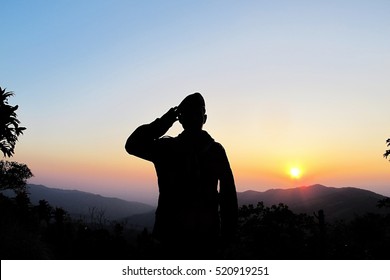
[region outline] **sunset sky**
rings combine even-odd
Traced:
[[[124,144],[129,134],[138,126],[152,121],[180,102],[188,93],[201,92],[206,100],[208,120],[204,128],[225,147],[234,173],[238,192],[250,189],[262,191],[272,188],[287,188],[318,183],[334,187],[359,187],[390,196],[390,163],[382,157],[390,134],[390,1],[262,1],[132,1],[128,0],[92,1],[33,1],[5,0],[0,3],[0,86],[16,93],[8,102],[19,105],[18,116],[26,130],[17,145],[16,154],[11,160],[26,163],[35,175],[29,182],[59,188],[74,189],[156,204],[157,183],[153,164],[126,154]],[[175,124],[168,134],[174,136],[181,132],[180,124]],[[300,169],[300,178],[292,178],[289,173],[293,167]]]

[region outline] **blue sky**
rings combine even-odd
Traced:
[[[321,183],[333,186],[357,186],[389,194],[390,166],[381,156],[386,148],[385,141],[390,136],[389,123],[390,86],[388,79],[390,72],[390,1],[88,1],[5,1],[1,3],[0,85],[16,93],[9,103],[20,105],[19,117],[28,130],[18,144],[14,160],[27,163],[35,175],[33,182],[57,187],[72,188],[144,199],[157,192],[153,166],[125,154],[122,146],[130,132],[139,125],[153,120],[181,101],[188,94],[199,90],[206,98],[209,120],[205,127],[227,150],[239,190],[250,189],[263,190],[272,187],[287,187],[299,184]],[[304,171],[301,182],[291,182],[285,171],[292,165],[300,165]],[[176,124],[169,134],[175,135],[181,131]]]

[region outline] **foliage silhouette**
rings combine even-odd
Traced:
[[[390,149],[388,149],[388,151],[387,149],[383,155],[386,159],[387,158],[390,156]],[[389,137],[386,141],[388,147],[390,147],[390,139]],[[390,162],[390,159],[389,160]]]
[[[388,197],[387,197],[383,199],[378,201],[377,207],[380,208],[390,208],[390,198]]]
[[[15,146],[19,136],[21,135],[26,128],[19,126],[20,122],[17,117],[16,110],[18,109],[18,105],[12,106],[8,104],[8,98],[15,94],[12,92],[8,92],[0,87],[0,148],[4,155],[4,156],[11,157],[14,155]]]
[[[20,122],[17,118],[16,110],[18,109],[18,105],[12,106],[8,104],[8,98],[14,95],[13,92],[8,92],[0,87],[0,148],[3,153],[4,157],[12,157],[14,154],[15,145],[18,138],[26,128],[19,126]],[[27,179],[31,178],[33,175],[30,169],[24,164],[0,160],[0,191],[8,190],[13,190],[17,195],[16,199],[20,199],[25,198],[27,201],[26,185]]]
[[[53,207],[45,200],[39,200],[39,203],[37,207],[36,205],[37,214],[38,212],[38,217],[39,221],[46,222],[44,223],[49,224],[50,221],[52,216],[53,211]]]
[[[357,216],[349,223],[341,220],[330,223],[325,221],[326,213],[320,210],[313,217],[306,214],[294,214],[285,204],[274,205],[270,207],[264,207],[263,203],[259,203],[256,208],[252,205],[240,207],[240,243],[232,255],[240,259],[388,259],[390,255],[390,214],[380,214],[366,213],[365,215]]]
[[[265,207],[261,201],[255,208],[253,205],[245,205],[240,208],[240,234],[241,239],[239,249],[237,253],[241,259],[286,259],[303,258],[309,255],[318,257],[318,248],[310,246],[318,235],[319,228],[313,217],[306,214],[295,214],[284,204],[274,205],[270,207]]]
[[[244,205],[239,210],[238,235],[234,242],[226,246],[219,247],[218,255],[204,256],[204,259],[216,258],[221,259],[375,259],[390,259],[390,211],[386,214],[375,214],[369,213],[356,217],[349,222],[339,221],[330,223],[326,221],[326,214],[319,211],[315,215],[297,214],[291,211],[287,205],[281,204],[265,207],[261,201],[256,207],[252,205]],[[163,251],[161,245],[147,229],[140,231],[129,228],[123,223],[115,221],[103,226],[97,221],[93,223],[81,220],[72,220],[64,209],[52,207],[46,200],[41,200],[38,205],[32,206],[27,193],[21,193],[16,198],[10,198],[0,194],[0,259],[166,259],[167,255]],[[191,240],[187,240],[188,244],[183,244],[190,247]]]
[[[27,179],[31,178],[33,175],[31,171],[27,165],[20,163],[1,160],[0,163],[0,191],[6,190],[8,189],[12,190],[16,193],[26,191],[26,185]]]
[[[65,210],[57,207],[52,207],[46,200],[41,200],[37,206],[31,205],[28,195],[19,197],[9,198],[0,193],[0,248],[1,246],[0,255],[1,259],[135,259],[139,256],[136,239],[138,234],[130,229],[125,229],[124,226],[117,222],[113,222],[104,228],[97,224],[91,224],[86,221],[78,220],[72,220]]]

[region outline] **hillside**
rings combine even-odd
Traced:
[[[67,190],[50,188],[40,185],[29,184],[28,189],[31,201],[34,204],[38,204],[39,200],[45,199],[54,207],[61,207],[67,211],[72,217],[89,217],[93,209],[98,212],[104,212],[105,219],[114,220],[121,219],[133,215],[145,213],[152,211],[154,207],[143,203],[126,201],[121,199],[115,198],[104,197],[100,195],[74,190]]]
[[[336,188],[319,185],[312,186],[287,189],[271,189],[264,192],[248,191],[238,193],[238,201],[240,206],[251,204],[255,205],[261,201],[267,206],[282,203],[286,204],[290,209],[296,213],[306,213],[311,215],[321,209],[325,212],[326,218],[328,221],[336,219],[350,219],[368,212],[377,213],[383,213],[384,210],[378,209],[376,205],[379,200],[385,197],[373,192],[356,188]],[[115,198],[104,197],[100,195],[74,190],[67,190],[50,188],[40,185],[33,185],[28,185],[32,204],[38,204],[38,200],[45,199],[54,207],[62,207],[74,217],[89,217],[92,209],[98,212],[103,211],[106,219],[113,220],[121,220],[125,221],[127,225],[143,228],[143,227],[152,228],[154,221],[154,215],[155,207],[143,203],[135,202],[131,202]]]
[[[389,210],[379,209],[377,206],[378,201],[386,197],[373,192],[357,188],[336,188],[318,185],[288,189],[271,189],[264,192],[250,191],[241,192],[237,193],[239,206],[252,204],[256,206],[258,202],[262,201],[266,206],[270,206],[281,203],[286,204],[294,213],[305,213],[312,215],[320,210],[324,210],[325,216],[327,221],[332,221],[338,219],[351,220],[357,215],[363,215],[367,213],[384,213]],[[141,227],[152,228],[154,220],[154,211],[131,216],[126,218],[127,223]]]
[[[364,215],[368,212],[378,212],[376,202],[384,197],[372,192],[354,188],[330,188],[319,185],[283,190],[271,190],[264,192],[250,191],[238,194],[240,204],[255,204],[259,201],[264,201],[267,206],[282,202],[288,205],[294,213],[287,211],[283,206],[263,211],[252,210],[242,211],[240,217],[238,243],[227,250],[221,250],[222,259],[343,259],[389,259],[390,244],[388,234],[390,228],[388,208],[387,215]],[[91,225],[72,221],[65,222],[59,217],[49,220],[46,214],[20,200],[14,200],[0,195],[1,202],[0,221],[2,222],[0,244],[1,259],[161,259],[161,247],[151,236],[154,220],[154,208],[140,203],[123,201],[83,192],[47,188],[43,186],[30,185],[29,189],[33,203],[40,199],[46,199],[54,206],[61,206],[70,213],[77,213],[89,207],[104,208],[106,217],[117,211],[117,223],[107,223],[102,227],[92,221]],[[299,211],[311,214],[321,209],[325,212],[325,225],[322,220],[299,215]],[[334,222],[337,217],[346,220]],[[355,214],[364,214],[355,218]],[[144,232],[145,227],[150,230]]]
[[[306,213],[311,214],[321,209],[323,209],[328,220],[339,219],[348,219],[352,218],[356,215],[361,215],[369,212],[376,213],[380,213],[385,210],[378,209],[377,204],[379,200],[385,197],[373,192],[357,188],[345,187],[347,188],[335,188],[317,185],[288,189],[271,189],[264,192],[249,191],[238,193],[238,200],[240,205],[249,204],[256,205],[259,201],[263,201],[266,206],[270,206],[274,204],[283,203],[289,206],[290,209],[297,213]]]

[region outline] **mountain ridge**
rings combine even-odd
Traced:
[[[361,215],[368,212],[381,213],[385,211],[378,208],[377,205],[378,201],[387,197],[371,191],[352,187],[348,187],[336,188],[318,184],[310,186],[305,186],[288,189],[270,189],[264,192],[250,191],[238,193],[238,199],[240,205],[256,204],[261,201],[267,206],[282,203],[287,205],[293,212],[312,214],[322,209],[330,220],[339,219],[348,219],[352,218],[356,215]]]
[[[239,206],[251,204],[256,206],[258,202],[263,202],[265,206],[269,206],[281,203],[286,204],[290,209],[296,213],[305,213],[312,215],[320,210],[324,210],[327,220],[344,219],[350,219],[357,215],[361,215],[368,212],[379,213],[385,212],[377,207],[378,201],[386,197],[377,193],[359,188],[347,187],[337,188],[316,184],[311,186],[305,186],[287,189],[270,189],[263,192],[249,190],[237,193]],[[29,184],[28,189],[30,193],[30,199],[33,204],[38,204],[38,200],[45,199],[54,207],[61,207],[74,217],[78,217],[83,216],[88,218],[92,210],[103,211],[106,219],[127,221],[126,223],[141,227],[145,226],[149,228],[153,225],[155,207],[144,203],[124,200],[113,197],[106,197],[101,195],[75,190],[67,190],[47,187],[42,185]]]
[[[148,212],[154,210],[153,206],[141,202],[129,201],[113,197],[107,197],[97,194],[76,190],[68,190],[56,188],[50,188],[42,185],[28,184],[27,188],[30,195],[30,199],[33,204],[38,204],[40,200],[46,200],[52,207],[61,207],[74,217],[86,217],[90,216],[92,211],[100,211],[107,219],[112,220],[122,219],[130,215],[134,215]]]

